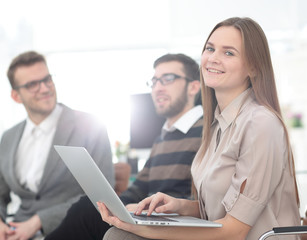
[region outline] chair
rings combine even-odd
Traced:
[[[120,162],[114,164],[115,178],[115,192],[119,195],[128,188],[130,175],[131,173],[131,168],[130,164],[122,162]]]
[[[268,238],[268,237],[280,235],[289,235],[306,234],[307,232],[307,226],[292,226],[290,227],[278,227],[274,228],[271,230],[265,233],[260,236],[259,240],[263,240]]]
[[[263,240],[267,238],[272,236],[283,235],[301,235],[300,238],[302,240],[307,240],[307,210],[305,213],[305,217],[303,217],[301,218],[301,222],[302,226],[297,226],[279,227],[273,228],[273,229],[265,233],[260,236],[259,240]]]

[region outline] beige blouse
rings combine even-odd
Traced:
[[[296,202],[294,180],[289,165],[285,131],[279,119],[270,111],[257,103],[252,90],[248,89],[239,96],[221,113],[216,108],[215,119],[212,125],[213,136],[207,152],[203,159],[199,159],[199,155],[196,156],[191,169],[193,177],[198,194],[202,218],[216,220],[224,217],[227,213],[242,222],[252,227],[246,239],[251,240],[258,239],[260,235],[274,227],[283,226],[299,225],[300,218],[298,207]],[[240,194],[240,186],[246,180],[244,191]],[[288,236],[285,239],[296,239]]]

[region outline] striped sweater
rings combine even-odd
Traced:
[[[200,146],[201,142],[203,120],[201,117],[190,129],[186,134],[185,134],[178,130],[166,133],[163,139],[159,136],[154,142],[150,156],[144,167],[139,173],[133,184],[124,192],[119,196],[125,205],[131,203],[136,203],[149,196],[158,192],[162,192],[175,197],[184,198],[189,198],[191,194],[191,175],[190,168],[195,155]]]

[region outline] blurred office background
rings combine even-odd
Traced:
[[[4,130],[14,125],[25,117],[25,110],[10,98],[10,87],[5,74],[11,59],[21,52],[32,49],[43,53],[46,57],[57,88],[58,100],[73,108],[92,113],[107,126],[112,146],[117,142],[128,143],[130,139],[129,125],[130,113],[130,94],[150,93],[145,83],[153,74],[152,64],[156,58],[168,52],[174,53],[183,52],[199,61],[204,42],[214,25],[225,18],[236,16],[254,18],[263,28],[269,41],[275,72],[280,100],[290,132],[297,164],[297,172],[302,198],[302,214],[306,207],[307,201],[307,93],[307,1],[303,0],[217,0],[213,1],[205,0],[83,0],[76,0],[0,0],[0,137]]]

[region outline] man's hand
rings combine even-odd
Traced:
[[[12,230],[11,229],[7,224],[3,223],[4,222],[0,220],[0,240],[7,240],[10,235],[14,234],[14,231]]]
[[[9,224],[10,226],[15,228],[14,233],[14,234],[7,237],[6,240],[27,240],[35,235],[36,232],[41,229],[41,222],[39,217],[37,216],[39,215],[34,215],[33,217],[26,221],[22,222],[10,222]]]

